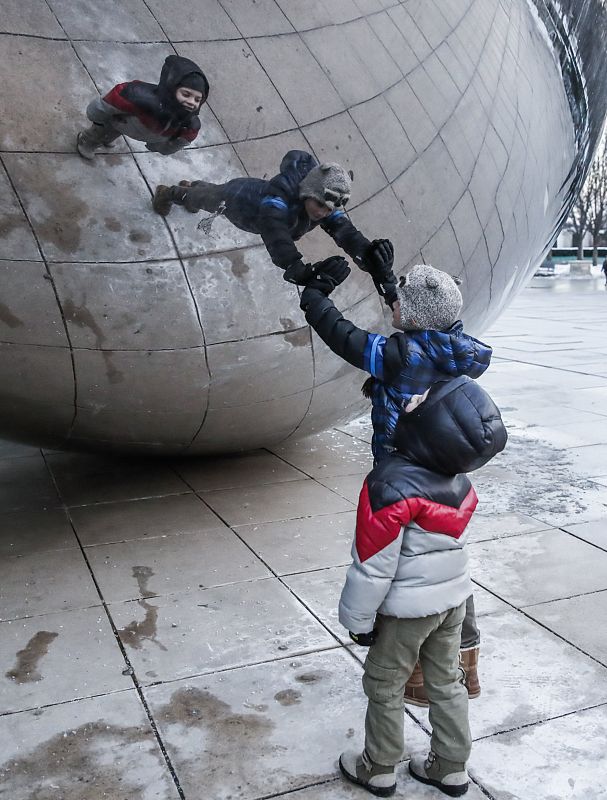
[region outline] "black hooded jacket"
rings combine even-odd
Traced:
[[[187,75],[196,74],[206,89],[203,93],[202,105],[208,96],[209,90],[208,81],[196,63],[182,56],[172,55],[165,58],[158,85],[135,80],[117,85],[102,99],[122,113],[136,116],[148,129],[174,140],[180,138],[190,141],[195,139],[200,129],[200,121],[198,117],[200,108],[193,112],[181,105],[176,98],[176,90],[184,81]]]
[[[340,620],[348,630],[358,633],[371,631],[375,612],[397,617],[415,618],[443,612],[464,602],[472,591],[465,549],[465,530],[478,502],[473,488],[466,474],[484,465],[506,446],[507,434],[500,413],[490,397],[475,381],[464,376],[432,385],[425,402],[409,414],[401,413],[394,438],[397,450],[374,468],[365,481],[359,499],[353,560],[340,601]]]

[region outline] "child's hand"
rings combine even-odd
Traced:
[[[373,276],[379,279],[382,283],[392,275],[392,268],[394,260],[394,249],[390,240],[386,239],[381,239],[372,241],[368,249],[365,259],[369,273]]]
[[[367,633],[355,633],[349,632],[349,635],[352,640],[360,646],[366,647],[370,647],[375,644],[378,635],[376,630],[374,629]]]

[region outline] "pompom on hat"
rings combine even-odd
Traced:
[[[460,281],[447,273],[428,265],[415,265],[400,281],[396,291],[400,312],[401,323],[399,327],[403,330],[422,330],[426,329],[444,331],[453,325],[459,317],[463,304],[463,299],[458,286]]]
[[[311,197],[333,210],[345,206],[350,197],[351,190],[352,174],[336,163],[323,163],[311,169],[299,184],[299,196],[303,199]]]

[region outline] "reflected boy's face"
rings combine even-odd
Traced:
[[[413,395],[407,404],[404,409],[405,413],[410,413],[413,411],[427,399],[430,389],[428,388],[423,394],[419,394]]]
[[[190,111],[196,111],[201,105],[203,97],[202,92],[183,86],[179,86],[176,91],[176,99],[180,104]]]
[[[330,208],[316,199],[317,198],[307,197],[304,202],[304,208],[309,218],[314,221],[318,221],[327,217],[332,213]]]

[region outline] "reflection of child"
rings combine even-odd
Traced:
[[[92,123],[90,127],[79,132],[77,139],[77,148],[80,155],[91,161],[99,147],[110,146],[120,134],[144,142],[148,150],[165,155],[171,154],[185,147],[197,137],[200,127],[199,112],[209,93],[209,85],[203,72],[194,62],[181,56],[171,55],[165,59],[158,86],[136,80],[116,85],[102,98],[97,97],[87,106],[87,116]]]
[[[339,763],[343,776],[379,796],[389,796],[396,790],[395,767],[404,755],[403,691],[418,658],[421,663],[430,707],[432,734],[429,756],[412,757],[408,768],[413,777],[452,796],[464,795],[469,785],[466,765],[471,749],[467,694],[458,660],[465,601],[472,589],[465,546],[467,525],[477,505],[476,493],[465,473],[481,467],[504,448],[508,437],[499,412],[489,395],[476,383],[464,376],[436,383],[423,395],[414,395],[401,413],[393,441],[396,451],[378,464],[366,478],[359,498],[353,556],[339,604],[339,619],[356,643],[370,648],[364,665],[363,688],[368,699],[364,751],[342,753]]]
[[[294,242],[319,225],[361,268],[371,274],[381,294],[385,296],[393,290],[395,279],[391,270],[392,256],[391,245],[385,240],[370,242],[353,225],[344,210],[351,193],[351,175],[337,164],[319,164],[310,153],[294,150],[283,156],[279,173],[269,181],[255,178],[238,178],[221,185],[200,181],[183,181],[177,186],[157,186],[153,202],[154,210],[163,216],[169,214],[173,203],[183,206],[192,213],[202,210],[213,213],[220,209],[229,221],[242,230],[261,235],[273,263],[284,270],[284,279],[304,286],[314,274],[312,265],[305,263]]]

